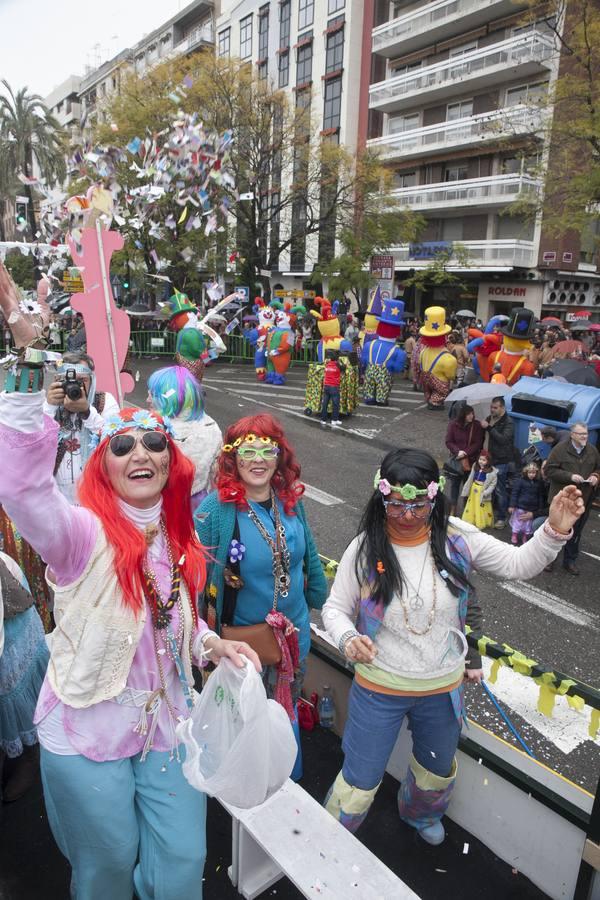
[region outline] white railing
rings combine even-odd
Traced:
[[[372,46],[373,52],[377,52],[390,45],[400,41],[405,40],[468,14],[496,5],[500,0],[441,0],[437,2],[428,4],[426,10],[416,10],[396,18],[373,29],[372,36]]]
[[[522,35],[518,35],[502,42],[472,51],[459,58],[450,59],[419,69],[414,70],[372,85],[369,90],[371,107],[376,108],[380,105],[415,94],[440,88],[505,69],[512,69],[530,62],[542,63],[552,57],[554,44],[550,36],[535,31]]]
[[[534,242],[515,239],[506,240],[463,241],[457,242],[467,251],[469,264],[475,267],[479,267],[483,265],[496,266],[516,266],[529,268],[534,265]],[[430,264],[430,260],[416,259],[410,255],[410,245],[401,245],[396,247],[392,247],[389,252],[394,256],[396,264],[408,262],[411,268],[423,268]]]
[[[169,55],[175,56],[190,51],[202,43],[214,43],[214,29],[212,23],[206,23],[195,28],[181,41],[172,48]]]
[[[541,190],[541,181],[528,175],[512,174],[506,174],[472,179],[431,184],[391,190],[390,195],[402,206],[418,209],[432,208],[459,205],[482,205],[501,204],[515,199],[530,196],[532,200]]]
[[[369,140],[367,145],[373,149],[380,148],[382,159],[410,156],[437,151],[441,149],[466,146],[484,141],[497,140],[511,136],[530,135],[539,135],[543,127],[545,118],[542,110],[524,105],[509,107],[456,120],[387,135]]]

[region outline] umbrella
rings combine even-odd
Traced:
[[[450,404],[458,403],[462,404],[465,403],[473,407],[475,411],[476,418],[483,419],[489,412],[489,405],[491,400],[495,397],[508,395],[512,392],[512,388],[505,384],[478,382],[453,390],[446,398],[445,403]],[[452,408],[449,415],[453,414]]]
[[[573,313],[573,315],[577,318],[583,318],[588,319],[590,314],[588,311],[583,310],[579,310]]]
[[[554,324],[557,325],[562,326],[562,320],[556,317],[548,316],[541,319],[541,324],[550,325]]]
[[[258,317],[255,315],[250,314],[243,317],[243,321],[250,322],[258,322]]]
[[[584,349],[581,341],[575,340],[566,340],[558,342],[554,346],[554,352],[563,356],[575,353],[582,354]]]
[[[569,383],[595,387],[600,387],[600,378],[596,373],[594,368],[580,361],[573,359],[554,360],[550,367],[553,375],[564,377]]]
[[[593,323],[589,325],[589,331],[592,332],[599,332],[600,330],[600,323]]]
[[[571,332],[585,332],[589,331],[589,324],[586,322],[577,322],[573,324],[568,326]]]
[[[131,316],[138,317],[145,317],[154,316],[157,314],[155,312],[150,310],[146,305],[140,302],[136,302],[126,309],[127,314]]]
[[[472,318],[476,318],[476,313],[473,312],[467,309],[462,309],[464,310],[460,310],[455,314],[457,317]]]

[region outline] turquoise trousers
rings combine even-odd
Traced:
[[[50,826],[59,848],[72,866],[71,897],[75,900],[131,900],[134,889],[140,900],[201,900],[203,871],[206,853],[206,796],[190,786],[183,776],[181,764],[174,760],[169,762],[169,752],[150,752],[142,764],[139,755],[130,758],[98,763],[81,756],[61,756],[41,749],[41,770],[45,802]]]

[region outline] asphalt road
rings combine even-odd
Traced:
[[[355,534],[362,509],[372,489],[374,474],[386,450],[401,445],[420,446],[430,451],[441,464],[446,457],[444,438],[447,422],[444,412],[427,411],[420,394],[412,392],[410,383],[396,377],[389,408],[362,406],[341,429],[326,428],[303,414],[305,368],[291,368],[285,387],[257,384],[252,366],[222,362],[207,369],[204,380],[207,410],[223,427],[253,411],[269,411],[280,418],[302,464],[302,480],[307,484],[306,509],[321,553],[337,560]],[[600,612],[597,585],[600,574],[600,518],[594,510],[583,534],[579,579],[566,575],[559,565],[553,574],[544,573],[527,583],[506,583],[500,578],[476,576],[476,585],[485,616],[485,634],[548,666],[597,687],[600,683]],[[538,688],[532,681],[502,667],[496,683],[489,685],[534,756],[593,793],[600,769],[599,745],[588,737],[589,707],[582,713],[570,708],[564,698],[557,699],[552,719],[536,711]],[[515,739],[480,687],[469,688],[469,716],[514,743]],[[141,378],[130,401],[143,404],[146,396],[145,381],[150,371],[165,361],[144,359],[136,363]],[[495,535],[505,540],[510,537],[508,529]]]

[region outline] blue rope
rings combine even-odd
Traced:
[[[484,681],[481,681],[480,684],[492,702],[506,724],[512,733],[530,757],[536,759],[535,755],[521,737],[512,723],[506,714],[500,706],[494,695]]]

